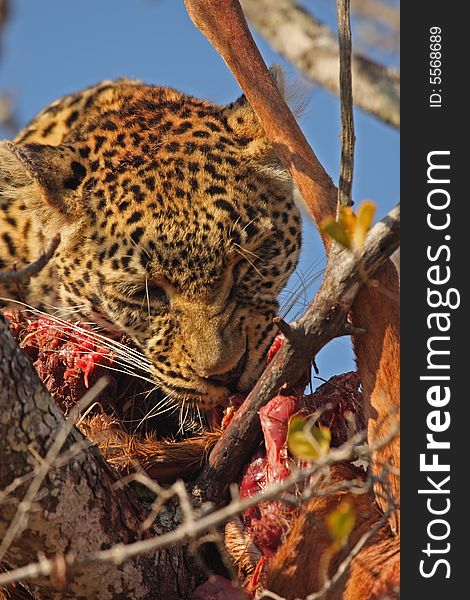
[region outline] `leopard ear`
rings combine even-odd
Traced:
[[[226,119],[229,126],[240,139],[242,148],[241,153],[245,162],[277,179],[289,180],[289,176],[286,170],[278,158],[271,145],[267,139],[263,128],[245,95],[243,95],[223,109],[223,115]],[[285,98],[285,80],[281,66],[274,65],[270,70],[272,76],[281,93]]]
[[[242,95],[234,102],[225,107],[224,114],[230,127],[240,136],[257,137],[265,135],[258,119],[245,95]],[[285,96],[285,80],[282,68],[278,65],[274,65],[269,69],[275,83],[284,98]]]
[[[38,144],[30,144],[18,145],[7,141],[0,143],[0,178],[1,194],[13,198],[22,197],[26,205],[32,210],[38,209],[42,212],[59,214],[65,221],[73,217],[75,205],[76,191],[86,174],[86,167],[76,159],[75,152],[68,146],[53,146]]]

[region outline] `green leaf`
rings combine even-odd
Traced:
[[[352,246],[356,249],[361,249],[372,224],[376,209],[376,204],[371,201],[363,201],[359,207],[358,210],[355,228],[352,238]]]
[[[338,221],[348,235],[348,236],[351,241],[355,231],[356,225],[356,216],[351,206],[341,206],[339,209],[339,216]]]
[[[288,448],[291,453],[302,460],[315,460],[324,455],[329,451],[331,442],[331,432],[327,427],[321,426],[316,426],[310,427],[308,424],[308,419],[300,416],[295,416],[290,419],[287,440]]]
[[[336,241],[348,249],[352,248],[351,247],[351,239],[348,232],[347,232],[342,224],[338,222],[333,219],[328,219],[321,225],[321,230],[329,235],[332,239]]]
[[[353,507],[349,500],[343,500],[336,509],[327,515],[326,520],[326,524],[333,541],[337,546],[341,547],[345,545],[355,525],[355,515]]]
[[[321,230],[326,233],[333,239],[348,249],[358,250],[362,248],[368,232],[372,224],[376,209],[375,203],[371,201],[365,201],[359,206],[357,216],[353,211],[351,207],[342,205],[339,209],[339,216],[338,221],[331,217],[326,219],[321,226]]]

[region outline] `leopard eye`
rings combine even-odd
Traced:
[[[168,297],[165,291],[161,286],[149,283],[147,286],[141,288],[135,291],[131,295],[132,299],[141,302],[157,302],[161,304],[168,304]]]

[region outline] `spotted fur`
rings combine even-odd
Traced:
[[[165,88],[145,85],[133,80],[106,82],[56,101],[39,114],[13,141],[0,143],[0,268],[22,267],[44,251],[53,235],[60,231],[61,243],[49,265],[22,290],[16,286],[0,289],[0,295],[25,301],[49,311],[50,307],[78,307],[80,314],[111,331],[120,330],[130,335],[152,362],[152,376],[157,384],[179,401],[190,399],[204,408],[222,402],[234,389],[248,390],[262,371],[266,351],[274,336],[272,320],[278,309],[277,296],[297,263],[300,246],[300,218],[293,201],[292,183],[277,159],[245,97],[224,108]]]

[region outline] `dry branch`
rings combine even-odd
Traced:
[[[291,62],[310,79],[339,96],[338,73],[339,65],[338,44],[330,30],[292,0],[240,0],[247,17],[262,36],[271,44],[273,48]],[[400,78],[396,71],[378,64],[363,55],[355,53],[352,64],[354,83],[353,89],[356,106],[374,115],[386,123],[398,128],[400,124],[399,102],[400,92]]]
[[[352,202],[352,189],[354,165],[354,150],[355,142],[352,85],[351,60],[352,49],[350,19],[350,0],[337,0],[338,34],[340,61],[340,77],[339,75],[342,132],[341,136],[342,142],[338,202],[339,206],[350,206]]]
[[[27,282],[31,277],[38,274],[46,265],[52,257],[60,242],[60,234],[54,236],[50,245],[46,252],[42,254],[39,258],[22,269],[18,271],[10,271],[0,272],[0,284],[23,283]]]
[[[79,453],[71,453],[68,463],[50,467],[43,485],[33,500],[34,509],[27,514],[28,523],[21,535],[13,540],[5,556],[5,564],[11,567],[37,562],[38,553],[52,557],[52,575],[56,575],[64,565],[63,554],[78,555],[149,537],[151,533],[141,534],[140,526],[147,514],[132,492],[114,488],[115,478],[107,464],[93,448]],[[39,380],[30,362],[14,340],[4,319],[0,318],[0,490],[10,486],[11,493],[0,503],[0,540],[4,536],[15,517],[20,500],[24,498],[27,475],[39,469],[35,456],[45,457],[64,427],[64,418]],[[67,589],[55,590],[50,579],[39,579],[28,587],[35,598],[43,598],[116,600],[120,598],[177,600],[193,590],[198,572],[184,548],[174,548],[137,558],[121,569],[114,564],[89,564],[77,568],[69,582],[66,568],[62,583]],[[153,530],[153,535],[164,533],[178,524],[174,506],[166,511]],[[74,444],[83,442],[84,438],[74,427],[63,446],[66,454]],[[178,564],[178,577],[175,577],[174,564]]]
[[[302,318],[290,324],[291,342],[287,341],[268,366],[212,451],[206,468],[197,480],[204,496],[214,501],[222,500],[231,482],[236,480],[259,440],[260,431],[258,411],[288,382],[293,386],[305,372],[309,371],[312,358],[333,338],[343,335],[348,313],[358,291],[364,283],[363,274],[371,275],[382,265],[399,245],[400,213],[399,205],[371,230],[359,258],[335,245],[331,252],[323,282],[313,301]],[[358,260],[362,266],[358,270]]]
[[[238,0],[185,0],[188,12],[195,25],[209,40],[226,62],[237,80],[262,124],[277,154],[292,176],[314,219],[318,226],[326,217],[334,215],[336,210],[336,188],[311,148],[274,82],[249,31]],[[323,239],[326,246],[330,246],[330,238],[324,234]]]

